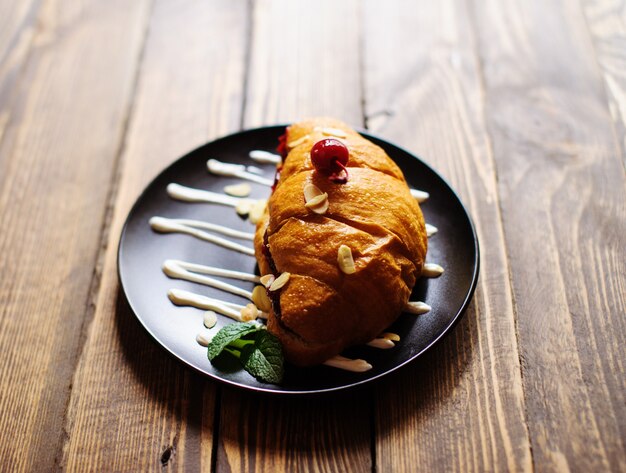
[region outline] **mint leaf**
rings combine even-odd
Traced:
[[[207,355],[209,360],[213,360],[215,358],[223,351],[226,346],[247,335],[263,329],[258,324],[249,322],[247,323],[233,323],[225,326],[217,333],[209,344]]]
[[[245,369],[252,375],[262,381],[270,383],[279,383],[282,381],[284,369],[282,347],[279,340],[273,335],[265,330],[262,330],[255,334],[254,339],[255,343],[244,346],[241,351],[241,361]]]

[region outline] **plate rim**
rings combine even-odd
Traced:
[[[147,192],[164,173],[203,148],[223,140],[234,138],[238,135],[283,128],[291,124],[274,124],[245,129],[223,135],[199,145],[173,161],[159,171],[143,188],[126,215],[118,241],[116,264],[119,286],[128,305],[137,320],[143,328],[158,345],[186,367],[202,375],[224,384],[238,388],[266,394],[281,396],[305,396],[331,394],[336,392],[356,389],[368,383],[375,383],[394,372],[415,361],[452,332],[464,315],[474,295],[478,282],[480,266],[480,246],[474,222],[465,205],[447,179],[438,172],[418,155],[409,151],[393,142],[371,134],[366,130],[359,128],[353,128],[366,139],[372,140],[382,147],[380,143],[391,145],[416,160],[441,180],[458,203],[468,221],[474,246],[475,261],[469,289],[460,307],[444,330],[420,351],[408,359],[389,369],[372,377],[349,384],[316,390],[295,390],[273,389],[245,384],[229,380],[203,370],[191,364],[171,349],[157,337],[136,310],[128,296],[122,273],[123,242],[132,216],[136,213],[137,208]]]

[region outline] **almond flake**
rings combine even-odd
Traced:
[[[303,136],[298,139],[288,142],[288,147],[291,148],[297,147],[299,145],[305,142],[309,137],[309,135],[308,134]]]
[[[324,194],[316,185],[310,183],[306,185],[305,184],[303,191],[305,199],[307,203],[313,199],[314,198]]]
[[[208,346],[212,339],[213,338],[211,334],[202,333],[198,333],[196,337],[196,339],[197,343],[204,347],[208,347]]]
[[[253,288],[252,294],[252,301],[261,311],[265,312],[269,312],[271,309],[271,301],[267,295],[266,288],[263,286],[258,285]]]
[[[205,327],[209,329],[214,327],[216,325],[217,321],[217,314],[213,311],[206,311],[204,314],[203,319],[203,323]]]
[[[235,208],[237,214],[241,216],[245,216],[249,214],[252,206],[254,204],[254,200],[250,199],[242,199],[242,200],[238,202]]]
[[[275,291],[282,288],[288,281],[290,277],[290,273],[288,272],[284,272],[277,278],[275,280],[270,286],[269,289],[271,291]]]
[[[380,338],[384,338],[395,342],[400,341],[400,336],[394,333],[387,332],[380,334]]]
[[[248,197],[251,192],[251,186],[245,182],[240,184],[229,185],[224,187],[224,192],[229,195],[237,197]]]
[[[250,303],[251,304],[247,304],[244,308],[242,308],[240,313],[242,321],[246,322],[254,320],[258,317],[259,311],[257,307],[254,304]]]
[[[421,301],[408,301],[403,311],[410,313],[418,315],[424,314],[428,312],[432,309],[431,306]]]
[[[368,346],[380,349],[389,349],[395,347],[395,343],[392,340],[384,338],[376,338],[366,343]]]
[[[372,365],[366,361],[361,359],[351,359],[338,355],[325,361],[323,364],[329,366],[348,371],[355,372],[363,372],[372,369]]]
[[[328,199],[328,194],[326,193],[322,193],[324,194],[318,195],[307,202],[306,201],[305,207],[310,208],[318,207],[322,204]]]
[[[340,129],[330,127],[326,127],[321,130],[324,135],[337,137],[340,138],[345,138],[348,136],[347,133]]]
[[[305,200],[305,207],[318,214],[324,214],[328,209],[329,205],[328,198],[328,194],[323,192],[316,186],[312,184],[307,184],[303,189]]]
[[[422,276],[429,278],[436,278],[440,276],[444,273],[444,268],[438,264],[432,263],[424,263],[422,271]]]
[[[415,189],[410,189],[410,192],[412,196],[416,199],[418,203],[422,203],[426,201],[429,197],[429,193],[427,192]]]
[[[328,199],[326,192],[324,194],[313,199],[308,203],[304,206],[313,212],[321,215],[326,213],[329,207]]]
[[[351,250],[348,246],[344,245],[340,245],[338,252],[338,256],[337,260],[340,270],[346,274],[352,274],[356,272],[355,264],[353,258]]]
[[[267,274],[261,277],[260,278],[260,282],[267,288],[274,282],[275,278],[276,277],[272,274]]]
[[[267,204],[267,199],[259,199],[253,203],[248,214],[248,218],[251,223],[256,224],[262,217],[265,211]]]

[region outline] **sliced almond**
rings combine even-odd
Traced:
[[[320,189],[315,185],[310,183],[306,185],[305,184],[303,191],[305,199],[307,203],[309,202],[316,197],[320,196],[324,194],[321,189]]]
[[[395,347],[395,343],[392,340],[384,338],[376,338],[366,343],[368,346],[380,349],[389,349]]]
[[[254,320],[258,317],[259,311],[257,307],[254,304],[250,303],[251,304],[247,304],[244,308],[242,308],[240,313],[242,321],[246,322]]]
[[[272,274],[268,274],[261,277],[260,278],[260,282],[267,288],[274,282],[275,278],[276,277]]]
[[[326,127],[321,130],[322,134],[326,135],[327,136],[332,136],[340,138],[345,138],[348,136],[346,132],[340,129],[330,127]]]
[[[427,192],[415,189],[410,189],[410,192],[412,196],[416,199],[418,203],[422,203],[426,201],[429,197],[429,193]]]
[[[418,315],[424,314],[428,312],[432,309],[431,306],[421,301],[408,301],[403,311],[410,313]]]
[[[213,338],[211,334],[203,333],[198,333],[196,337],[196,339],[197,343],[204,347],[207,347],[210,343],[212,339]]]
[[[242,200],[238,202],[235,208],[236,211],[238,215],[246,217],[250,212],[253,204],[254,204],[254,200],[250,199],[242,199]]]
[[[204,314],[203,319],[203,323],[205,327],[209,329],[214,327],[216,325],[217,321],[217,314],[213,311],[206,311]]]
[[[352,274],[356,272],[355,264],[353,258],[351,250],[348,246],[342,245],[339,247],[337,260],[340,270],[346,274]]]
[[[426,232],[428,237],[435,235],[438,231],[438,229],[437,227],[427,223],[425,225]]]
[[[326,193],[322,195],[316,197],[309,202],[305,204],[305,207],[314,212],[321,215],[326,213],[329,207],[328,197]]]
[[[277,278],[272,283],[269,288],[270,291],[275,291],[282,288],[288,281],[290,277],[290,273],[288,272],[284,272]]]
[[[380,338],[384,338],[395,342],[400,341],[400,337],[398,334],[387,332],[380,334]]]
[[[327,193],[323,193],[323,194],[315,196],[305,204],[305,207],[310,208],[318,207],[322,204],[328,199],[328,195]]]
[[[265,286],[256,285],[252,292],[252,301],[261,311],[265,312],[269,312],[271,309],[271,302],[267,294]]]
[[[224,192],[229,195],[237,197],[248,197],[251,192],[251,186],[245,182],[240,184],[229,185],[224,187]]]
[[[329,205],[328,198],[328,194],[321,191],[318,187],[313,184],[308,184],[304,187],[303,191],[305,199],[305,207],[314,212],[318,214],[324,214],[328,209]]]
[[[444,273],[444,268],[438,264],[432,263],[424,263],[422,271],[422,276],[429,278],[436,278],[440,276]]]
[[[363,372],[372,369],[372,365],[366,361],[362,359],[351,359],[338,355],[325,361],[323,364],[329,366],[353,372]]]
[[[265,211],[267,204],[267,199],[259,199],[253,203],[248,214],[248,218],[251,223],[256,224],[262,217]]]
[[[299,145],[305,142],[309,137],[309,135],[308,134],[303,136],[298,139],[288,142],[288,147],[291,148],[297,147]]]

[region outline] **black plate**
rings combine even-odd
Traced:
[[[118,266],[121,283],[129,304],[141,323],[154,339],[173,355],[191,367],[215,379],[245,388],[276,393],[313,393],[333,391],[360,385],[385,375],[420,356],[454,326],[470,302],[477,280],[479,263],[478,242],[471,220],[456,194],[438,174],[414,155],[386,141],[364,134],[368,139],[381,146],[402,169],[410,186],[430,193],[430,197],[422,206],[426,221],[438,227],[439,232],[429,239],[427,261],[441,264],[445,269],[444,275],[437,279],[419,279],[410,300],[421,300],[432,306],[432,312],[419,316],[403,314],[389,330],[402,336],[394,349],[383,350],[367,347],[355,347],[346,351],[345,356],[365,358],[374,368],[366,373],[353,373],[322,366],[304,369],[287,366],[284,381],[280,386],[260,383],[243,370],[236,370],[229,366],[211,365],[206,356],[206,349],[196,343],[195,335],[204,329],[202,323],[203,311],[189,307],[177,307],[166,298],[169,288],[179,288],[238,303],[246,303],[239,297],[190,282],[168,279],[161,270],[162,261],[169,258],[250,272],[257,268],[254,258],[180,234],[159,234],[152,231],[148,222],[151,216],[197,219],[219,223],[250,232],[254,230],[253,225],[239,218],[232,208],[213,204],[193,204],[172,200],[166,193],[166,185],[172,182],[222,193],[224,185],[242,182],[238,179],[212,176],[207,172],[206,163],[209,158],[235,163],[254,164],[248,157],[249,151],[256,149],[273,150],[285,126],[275,126],[244,131],[213,141],[185,155],[162,172],[144,191],[129,214],[122,233],[119,247]],[[268,187],[251,183],[253,198],[268,197]],[[266,177],[273,177],[273,166],[266,165]],[[218,327],[232,321],[219,316]],[[252,283],[237,281],[243,287],[252,288]]]

